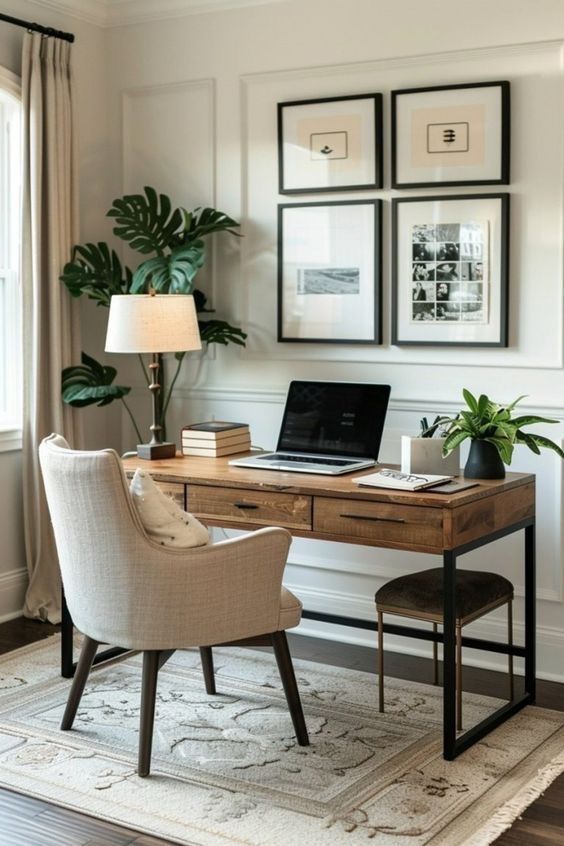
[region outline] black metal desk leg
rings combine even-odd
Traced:
[[[443,552],[444,606],[444,614],[443,697],[443,755],[446,760],[453,760],[456,756],[456,610],[456,554],[451,550]]]
[[[61,586],[61,675],[65,678],[71,678],[74,676],[73,655],[73,622],[68,609],[65,596],[64,590]]]
[[[525,690],[534,702],[536,695],[536,565],[535,542],[535,521],[525,528],[525,594],[524,598],[525,608]]]

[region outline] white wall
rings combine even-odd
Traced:
[[[398,460],[400,434],[413,431],[421,414],[456,410],[462,385],[505,400],[526,392],[529,409],[553,413],[561,422],[549,431],[553,437],[564,438],[562,391],[562,293],[561,246],[563,133],[559,45],[542,45],[547,39],[564,39],[564,7],[561,0],[474,0],[429,0],[424,4],[410,0],[296,0],[101,30],[51,10],[50,0],[40,22],[75,31],[79,37],[75,49],[80,114],[83,239],[106,238],[110,229],[101,215],[120,192],[151,183],[188,208],[207,202],[243,220],[243,243],[222,235],[216,242],[212,265],[203,277],[220,315],[242,323],[250,334],[248,350],[215,350],[189,363],[172,411],[171,427],[212,414],[250,420],[255,442],[270,447],[276,436],[287,382],[294,377],[387,381],[394,387],[382,458]],[[509,78],[513,93],[513,198],[511,294],[511,346],[509,350],[410,350],[389,347],[389,270],[384,270],[385,344],[377,350],[276,344],[274,340],[275,241],[274,214],[279,198],[276,193],[275,103],[279,100],[371,91],[388,92],[392,87]],[[383,579],[431,563],[431,558],[298,540],[293,545],[287,580],[310,606],[372,617],[372,594]],[[538,472],[539,530],[539,659],[542,674],[562,678],[564,662],[563,559],[561,536],[562,467],[550,454],[538,459],[519,453],[514,468]],[[521,586],[520,544],[512,538],[467,563],[499,568]],[[118,444],[114,407],[88,414],[90,444]],[[149,412],[147,397],[134,363],[114,358],[122,382],[135,384],[133,403],[146,422]],[[84,308],[85,349],[100,353],[106,311]],[[17,68],[19,31],[1,25],[0,49],[9,67]],[[476,626],[482,633],[503,637],[503,619],[494,615]],[[6,12],[38,18],[36,3],[13,0]],[[389,183],[389,100],[386,96],[386,187]],[[372,643],[362,631],[323,632]],[[128,448],[135,440],[124,417],[122,444]],[[386,257],[389,234],[389,207],[387,202],[384,236]],[[391,197],[389,190],[350,195]],[[303,631],[316,631],[314,624],[303,623]]]
[[[269,447],[275,443],[287,381],[294,377],[386,381],[392,384],[392,400],[382,453],[386,460],[399,460],[399,434],[415,431],[420,415],[457,409],[462,385],[507,400],[525,392],[530,410],[550,412],[560,420],[549,435],[564,438],[564,409],[562,399],[562,187],[563,129],[560,45],[541,45],[543,40],[564,38],[564,7],[560,0],[451,2],[302,0],[120,27],[110,31],[111,114],[114,184],[133,191],[148,183],[170,193],[180,205],[213,204],[242,220],[244,237],[240,244],[224,235],[216,242],[212,273],[207,281],[220,314],[243,324],[250,336],[247,351],[218,350],[189,365],[172,411],[172,428],[212,414],[251,421],[254,442]],[[276,101],[316,97],[481,79],[511,79],[513,99],[511,297],[511,347],[507,350],[393,348],[389,344],[389,201],[386,209],[384,287],[385,344],[378,348],[351,348],[322,345],[280,345],[275,342],[276,236],[276,173]],[[431,563],[431,557],[295,540],[286,579],[311,607],[371,618],[373,592],[385,578]],[[549,454],[537,460],[519,451],[513,469],[538,472],[539,530],[539,662],[543,675],[562,678],[564,662],[563,565],[561,537],[562,465]],[[479,567],[492,566],[511,576],[521,594],[520,539],[511,538],[464,562]],[[493,615],[474,627],[483,634],[504,637],[504,617]],[[385,185],[389,186],[389,97],[385,99]],[[372,643],[372,638],[359,631],[325,630],[325,634]],[[140,380],[133,400],[138,409],[146,409],[147,401]],[[394,191],[352,193],[350,197],[390,197]],[[124,443],[132,443],[129,426],[124,420]],[[301,629],[321,632],[321,628],[306,622]],[[402,647],[418,650],[413,640]]]
[[[110,154],[106,129],[106,33],[101,28],[49,8],[39,8],[37,4],[28,0],[3,0],[2,9],[4,13],[75,33],[76,40],[73,52],[77,99],[80,178],[81,182],[80,201],[82,232],[90,238],[105,237],[109,231],[103,219],[109,188],[105,166]],[[0,620],[20,614],[27,577],[26,573],[22,521],[21,484],[21,450],[3,451],[0,442],[0,477],[2,484],[0,507],[0,535],[2,542],[0,553]],[[0,21],[0,64],[17,74],[21,72],[21,47],[24,29]],[[88,414],[84,418],[89,443],[105,445],[110,437],[115,418]],[[103,316],[89,306],[84,307],[83,335],[85,346],[96,354],[101,350],[97,326]]]

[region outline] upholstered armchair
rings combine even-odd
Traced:
[[[130,495],[119,457],[113,450],[73,452],[61,435],[52,435],[41,442],[39,454],[55,537],[66,600],[75,625],[85,638],[60,729],[71,729],[99,643],[106,643],[143,652],[143,667],[138,770],[139,776],[149,775],[158,671],[176,649],[200,647],[207,693],[215,694],[212,645],[273,645],[298,744],[305,746],[309,741],[285,632],[300,623],[301,602],[281,585],[291,536],[282,528],[267,528],[212,545],[184,550],[160,545],[146,535]]]

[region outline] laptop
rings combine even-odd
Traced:
[[[234,466],[308,473],[335,475],[356,471],[376,464],[378,457],[390,393],[390,385],[295,380],[290,383],[280,430],[276,451],[244,458],[232,459],[229,463]]]

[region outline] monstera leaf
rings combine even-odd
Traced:
[[[114,234],[130,244],[131,248],[143,254],[157,252],[160,256],[173,240],[173,236],[182,224],[182,215],[179,209],[172,210],[170,198],[164,194],[159,194],[152,188],[148,186],[144,188],[145,196],[140,194],[128,195],[114,200],[112,206],[107,215],[114,218],[117,225],[113,230]]]
[[[115,368],[102,365],[94,359],[83,352],[81,357],[82,365],[73,366],[65,368],[62,373],[62,398],[65,403],[74,407],[83,407],[95,404],[100,407],[107,405],[117,399],[121,399],[129,393],[132,388],[112,384],[117,372]]]
[[[181,211],[183,219],[183,231],[176,236],[178,243],[191,243],[211,233],[221,231],[227,231],[236,236],[241,237],[239,232],[235,231],[235,227],[239,227],[240,224],[223,212],[207,207],[202,209],[198,207],[192,213],[183,208]]]
[[[213,320],[199,321],[199,329],[202,342],[209,343],[218,343],[224,345],[231,343],[242,346],[246,346],[245,341],[247,334],[240,329],[232,326],[226,321],[211,319]]]
[[[169,255],[158,256],[147,260],[140,265],[133,275],[131,293],[147,293],[150,288],[160,294],[191,294],[194,278],[204,262],[205,256],[204,245],[202,241],[197,241],[189,245],[183,246],[172,249]]]
[[[201,339],[206,343],[219,343],[223,345],[234,343],[241,346],[245,346],[245,340],[247,337],[247,333],[225,321],[214,319],[198,321]],[[214,313],[215,309],[207,308],[207,297],[200,289],[194,289],[193,293],[197,315]],[[176,354],[177,357],[185,355],[184,353]]]
[[[98,305],[109,306],[112,294],[127,294],[131,286],[132,274],[128,267],[123,268],[115,251],[110,251],[106,243],[98,242],[75,246],[71,261],[65,265],[60,279],[65,285],[73,297],[78,297],[85,294],[91,299],[96,301]]]

